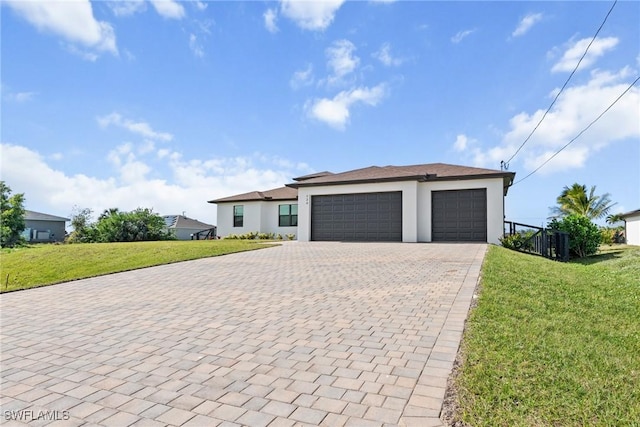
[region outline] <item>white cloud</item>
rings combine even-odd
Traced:
[[[127,211],[140,207],[151,208],[159,214],[174,214],[186,211],[189,217],[216,224],[216,206],[205,202],[213,199],[260,189],[264,190],[278,187],[291,181],[292,177],[312,172],[306,164],[296,164],[280,158],[257,153],[248,157],[183,160],[178,152],[169,153],[159,160],[146,160],[134,155],[134,147],[125,144],[115,148],[110,160],[117,157],[120,163],[116,167],[119,176],[100,178],[85,174],[68,174],[47,163],[46,159],[39,153],[26,147],[1,143],[0,148],[2,155],[0,160],[4,178],[15,193],[25,193],[27,208],[68,217],[74,205],[91,208],[96,216],[105,209],[115,207]],[[153,169],[148,161],[161,161],[171,171],[167,178],[149,177]],[[38,174],[33,174],[32,170],[38,170]]]
[[[461,42],[462,40],[476,31],[475,29],[471,29],[469,30],[459,31],[458,33],[451,38],[452,43],[456,44]]]
[[[517,37],[521,36],[525,34],[537,23],[543,18],[543,13],[533,13],[527,15],[523,18],[522,18],[517,27],[512,33],[512,37]]]
[[[28,92],[23,92],[11,93],[6,95],[5,98],[16,102],[21,103],[27,102],[33,99],[33,97],[38,93],[30,91]]]
[[[471,148],[471,146],[477,142],[475,139],[471,139],[467,137],[467,136],[463,134],[459,134],[458,136],[457,134],[456,140],[453,145],[454,150],[458,152],[463,152]]]
[[[552,68],[551,72],[568,72],[573,71],[580,58],[584,53],[592,38],[583,38],[567,48],[562,57]],[[593,42],[588,52],[582,61],[579,69],[583,69],[588,67],[594,63],[600,57],[613,48],[618,44],[619,39],[615,37],[609,37],[605,38],[596,38]]]
[[[204,49],[202,45],[198,40],[197,36],[196,35],[192,33],[190,36],[189,41],[189,45],[190,49],[195,56],[200,58],[204,57]]]
[[[534,170],[584,129],[614,101],[630,85],[629,78],[633,73],[630,68],[625,68],[616,73],[605,71],[593,71],[590,80],[584,84],[567,88],[534,134],[512,162],[519,162],[528,171]],[[586,161],[603,148],[619,141],[640,138],[640,128],[637,121],[640,116],[640,89],[634,87],[598,121],[580,137],[540,170],[541,174],[583,167]],[[501,145],[484,149],[476,148],[470,151],[476,165],[495,167],[503,160],[507,160],[519,147],[540,120],[545,110],[541,109],[530,114],[523,112],[511,118],[508,131],[504,134]],[[555,96],[556,90],[549,97]]]
[[[356,48],[354,44],[346,39],[342,39],[331,43],[333,44],[324,51],[328,61],[327,64],[332,73],[327,79],[327,83],[330,85],[334,85],[344,83],[343,78],[354,71],[359,66],[360,58],[354,55]]]
[[[313,118],[323,122],[332,127],[339,130],[344,130],[350,118],[350,110],[354,105],[361,104],[375,106],[382,100],[386,93],[386,87],[383,83],[371,88],[359,88],[341,92],[331,99],[325,98],[315,100],[307,103],[305,107],[308,115]]]
[[[270,8],[263,15],[265,27],[270,33],[275,33],[279,31],[278,27],[276,23],[277,19],[277,14],[275,10]]]
[[[93,15],[92,5],[89,0],[78,0],[61,2],[43,1],[29,1],[5,0],[6,4],[40,31],[49,32],[61,36],[77,50],[79,45],[86,49],[90,49],[86,56],[87,60],[98,56],[98,52],[107,52],[117,55],[116,37],[112,26],[106,22],[96,20]]]
[[[314,81],[313,72],[313,68],[312,64],[308,64],[304,70],[295,71],[290,81],[290,86],[294,89],[298,89],[302,87],[311,85]]]
[[[307,30],[320,31],[325,30],[332,22],[338,9],[341,7],[345,0],[328,0],[324,1],[310,0],[282,0],[280,5],[282,14],[296,23],[300,27]]]
[[[377,59],[381,62],[386,66],[398,66],[400,65],[405,61],[401,58],[394,57],[391,53],[391,47],[390,43],[385,43],[381,46],[380,50],[372,54],[373,57]]]
[[[170,19],[180,19],[184,18],[186,14],[183,6],[179,3],[173,0],[149,0],[155,9],[158,14],[165,18]]]
[[[155,132],[147,122],[136,122],[132,120],[124,118],[118,113],[115,112],[104,116],[96,118],[101,127],[105,128],[111,125],[126,129],[131,132],[152,140],[169,141],[173,140],[173,135],[165,132]]]
[[[208,6],[209,5],[202,1],[197,0],[193,2],[196,7],[199,11],[203,11],[207,9]]]
[[[144,0],[118,0],[116,1],[111,1],[107,3],[110,9],[111,9],[115,16],[121,17],[134,15],[134,14],[142,12],[146,10],[146,4]]]

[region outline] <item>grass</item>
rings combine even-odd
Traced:
[[[268,247],[264,243],[235,240],[200,240],[198,241],[174,241],[119,243],[77,244],[59,245],[43,244],[8,250],[4,248],[0,253],[0,291],[4,292],[35,287],[129,270],[250,250]]]
[[[455,382],[458,399],[457,419],[474,426],[531,426],[640,425],[640,247],[605,247],[600,254],[578,262],[564,264],[491,246],[484,264],[478,305],[471,311],[462,345],[463,362]]]

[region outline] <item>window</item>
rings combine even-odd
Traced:
[[[291,205],[279,205],[279,227],[298,226],[298,204],[293,204]]]
[[[236,227],[243,227],[243,205],[238,205],[233,207],[233,226]]]

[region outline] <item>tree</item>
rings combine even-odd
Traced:
[[[597,251],[601,242],[601,234],[599,229],[590,219],[583,215],[575,214],[565,216],[561,219],[553,219],[548,225],[549,229],[563,231],[569,234],[569,249],[572,256],[580,258],[595,254]]]
[[[110,209],[105,209],[101,215],[99,216],[98,221],[107,218],[112,215],[119,213],[119,209],[117,208],[108,208]]]
[[[608,193],[599,196],[595,194],[596,187],[593,185],[587,195],[587,186],[575,183],[570,187],[565,186],[561,194],[557,198],[557,206],[551,208],[553,217],[560,218],[575,214],[584,216],[590,220],[598,219],[606,216],[615,204],[612,202]]]
[[[611,214],[607,215],[606,220],[607,223],[611,225],[622,222],[623,221],[622,214],[618,213],[619,214]]]
[[[74,206],[71,216],[71,224],[74,230],[69,236],[68,242],[73,243],[86,243],[95,241],[95,234],[93,225],[91,222],[92,210],[88,208],[79,208],[78,206]]]
[[[117,209],[111,209],[105,210],[95,226],[97,237],[97,241],[104,242],[124,242],[141,241],[170,240],[174,238],[167,228],[164,219],[150,209],[144,208],[139,208],[131,212],[122,212]]]
[[[10,196],[12,192],[9,186],[6,185],[4,181],[0,181],[0,247],[13,247],[22,244],[24,240],[21,234],[25,228],[25,223],[24,194],[21,193]]]

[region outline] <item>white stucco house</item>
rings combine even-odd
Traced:
[[[222,237],[252,231],[281,234],[294,233],[299,241],[335,241],[466,242],[470,241],[496,243],[503,234],[504,199],[516,173],[511,172],[438,163],[406,166],[375,166],[339,173],[322,172],[292,179],[294,182],[273,190],[247,193],[209,201],[218,207],[218,235]]]
[[[625,222],[625,229],[626,243],[630,245],[636,245],[640,246],[640,209],[629,212],[620,215]]]

